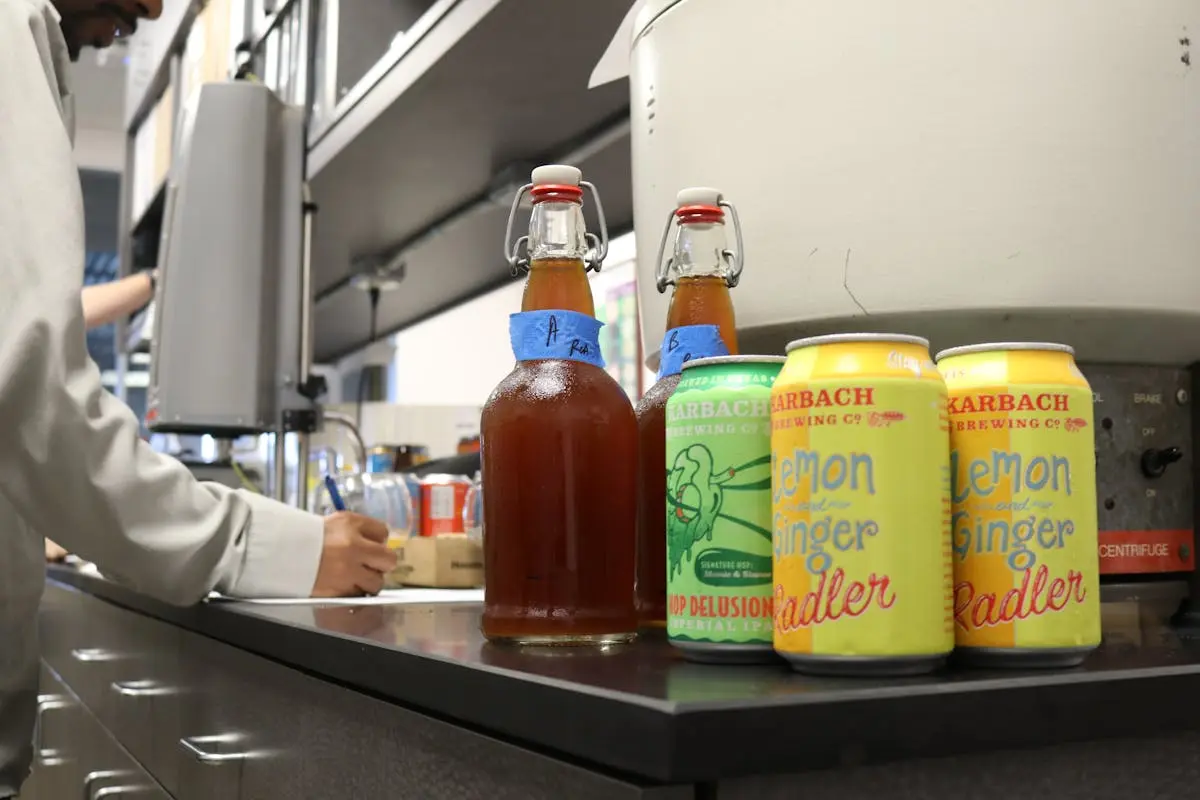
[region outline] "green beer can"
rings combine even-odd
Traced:
[[[771,490],[770,485],[770,391],[785,361],[784,357],[746,355],[703,358],[684,363],[679,385],[666,406],[667,532],[667,632],[670,642],[690,660],[725,663],[749,663],[773,660]]]

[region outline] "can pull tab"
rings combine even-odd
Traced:
[[[670,277],[673,256],[665,258],[673,224],[685,224],[689,221],[724,222],[723,217],[726,212],[733,224],[736,247],[733,251],[727,248],[721,251],[721,257],[727,268],[726,283],[729,288],[737,287],[744,267],[744,246],[740,219],[734,205],[725,199],[719,190],[706,187],[692,187],[681,190],[677,195],[676,207],[669,215],[661,238],[656,261],[656,289],[663,294],[667,287],[675,285],[675,280]],[[712,209],[714,213],[710,218],[703,209]]]

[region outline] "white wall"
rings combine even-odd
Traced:
[[[512,283],[395,335],[393,368],[396,391],[394,402],[404,405],[431,406],[483,406],[494,387],[513,369],[513,358],[508,335],[508,316],[519,310],[524,281],[515,279]],[[609,287],[630,281],[634,274],[635,247],[632,233],[613,240],[601,273],[590,273],[594,295],[601,296]],[[653,383],[653,373],[647,371],[644,382],[646,388]]]
[[[399,333],[394,338],[393,379],[396,390],[394,401],[402,405],[455,405],[482,406],[492,390],[512,369],[513,359],[508,336],[508,315],[520,309],[522,282],[514,279],[513,283]]]
[[[419,444],[428,447],[432,459],[455,455],[459,440],[479,434],[480,407],[443,405],[421,406],[370,402],[363,405],[360,432],[368,446],[378,443],[401,444]],[[351,453],[349,440],[342,428],[328,424],[324,431],[313,436],[312,448],[328,445],[333,447],[346,458]],[[356,411],[354,403],[327,406],[327,410],[338,411],[354,418]]]
[[[126,70],[126,47],[115,46],[104,51],[85,49],[77,62],[72,63],[70,76],[76,101],[75,155],[79,168],[122,173],[124,168],[125,146],[123,111]]]

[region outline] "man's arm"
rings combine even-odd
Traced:
[[[264,596],[308,596],[318,581],[318,562],[325,584],[315,587],[323,595],[371,587],[392,558],[383,545],[366,539],[386,538],[386,529],[344,518],[327,527],[322,519],[257,496],[197,482],[180,462],[155,452],[141,440],[133,413],[101,387],[99,372],[86,353],[80,289],[83,258],[81,197],[70,142],[60,117],[50,54],[62,38],[28,2],[0,0],[0,249],[0,491],[31,526],[138,589],[177,603],[195,602],[213,588],[232,594]]]
[[[148,303],[152,297],[152,285],[151,274],[148,270],[106,283],[86,286],[82,290],[81,296],[85,325],[89,329],[105,325],[135,311]]]

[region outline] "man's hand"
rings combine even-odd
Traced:
[[[49,563],[54,563],[63,561],[69,552],[46,537],[45,542],[45,560]]]
[[[338,512],[326,518],[324,529],[324,544],[317,576],[312,593],[312,597],[338,597],[377,594],[382,588],[385,574],[396,567],[398,555],[387,547],[388,527],[376,519],[349,512]]]

